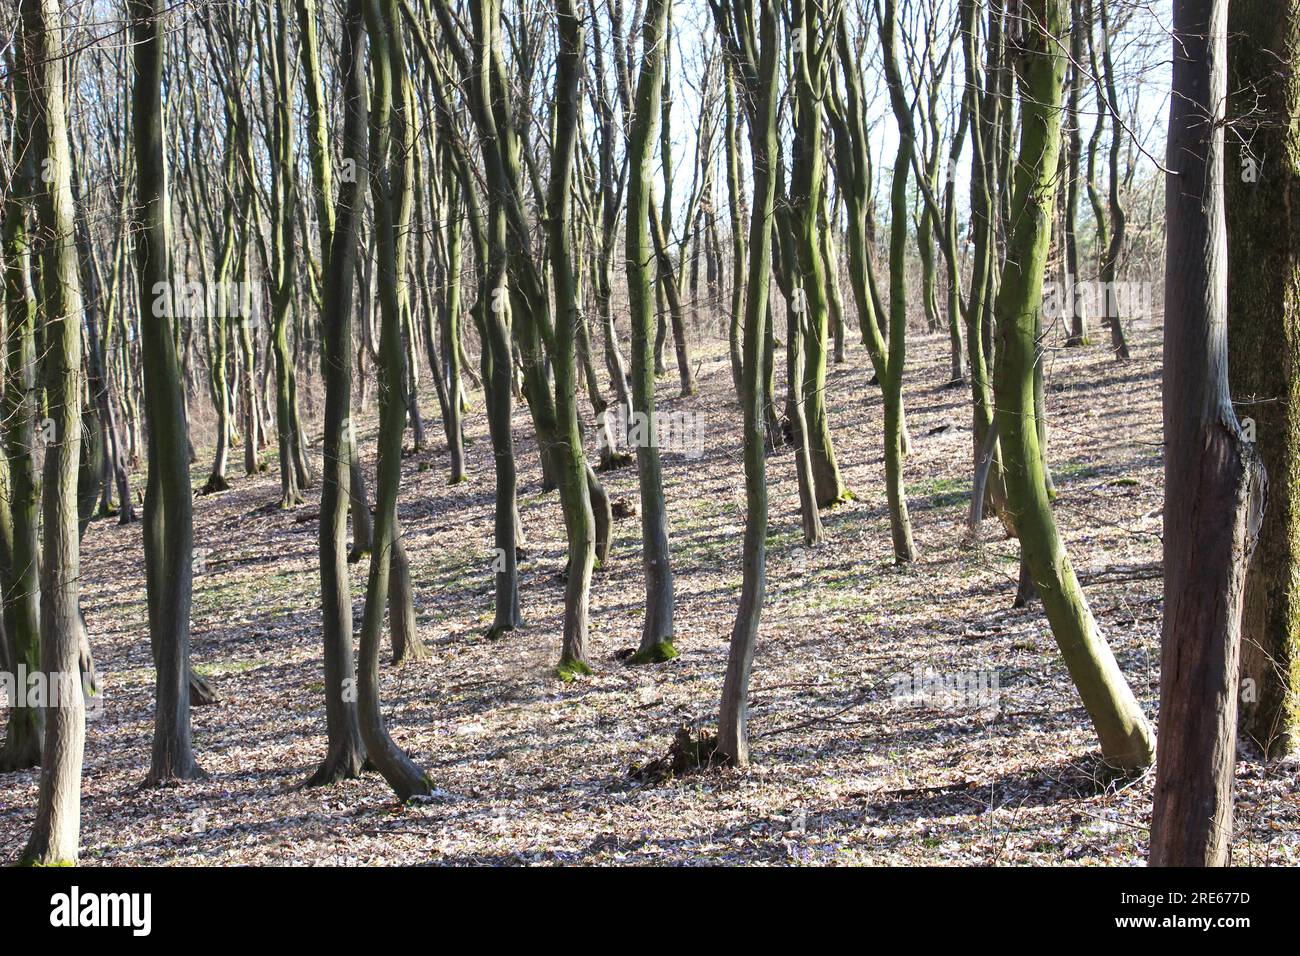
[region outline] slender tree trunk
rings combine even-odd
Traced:
[[[342,182],[335,216],[326,164],[322,161],[316,175],[316,187],[325,197],[321,207],[331,209],[322,232],[322,244],[328,231],[329,245],[324,247],[323,325],[325,353],[322,369],[325,387],[325,428],[319,534],[325,684],[327,747],[325,758],[309,780],[310,785],[323,785],[359,776],[366,759],[357,712],[356,674],[352,649],[353,617],[346,540],[354,440],[350,420],[352,362],[351,357],[353,298],[358,255],[357,225],[367,179],[364,36],[363,0],[348,0],[339,67],[345,82],[343,155],[352,161],[355,175]],[[299,18],[314,23],[314,0],[299,0]],[[314,44],[304,44],[304,56],[314,60]]]
[[[1080,102],[1083,81],[1086,41],[1091,25],[1084,17],[1082,0],[1070,0],[1071,12],[1070,56],[1066,120],[1068,132],[1068,158],[1064,222],[1066,287],[1064,291],[1070,323],[1066,346],[1084,346],[1090,344],[1086,311],[1082,308],[1076,291],[1079,281],[1079,257],[1077,231],[1078,208],[1082,150]]]
[[[646,660],[676,656],[672,646],[674,599],[660,456],[655,440],[655,394],[653,341],[655,320],[653,269],[654,256],[649,234],[653,212],[651,157],[662,97],[664,48],[668,0],[647,0],[643,28],[643,55],[628,146],[629,162],[626,243],[626,260],[632,332],[632,383],[633,414],[643,427],[636,448],[640,490],[643,555],[646,589],[646,613],[639,653]]]
[[[794,228],[792,266],[799,276],[800,319],[803,323],[803,370],[792,391],[800,396],[817,507],[830,507],[851,497],[842,480],[834,451],[826,403],[830,308],[827,271],[823,247],[826,170],[822,104],[825,94],[826,64],[835,32],[834,16],[822,13],[820,4],[795,1],[790,9],[807,37],[825,37],[822,43],[807,47],[794,58],[796,101],[790,202],[798,214],[790,220]]]
[[[393,742],[384,721],[379,699],[379,649],[385,609],[390,605],[389,594],[397,535],[396,507],[401,478],[401,453],[406,411],[404,386],[406,354],[402,339],[403,258],[399,248],[409,216],[411,183],[406,169],[409,114],[403,87],[406,77],[404,45],[397,29],[397,4],[392,0],[368,0],[365,14],[371,50],[372,76],[370,139],[371,188],[374,209],[381,319],[380,344],[380,425],[374,548],[371,558],[359,649],[357,699],[361,735],[369,758],[401,800],[432,791],[430,778]]]
[[[716,752],[737,767],[749,764],[749,684],[764,599],[768,518],[762,356],[772,258],[773,213],[776,193],[778,68],[780,53],[775,0],[758,0],[757,62],[743,57],[742,48],[754,49],[754,34],[733,33],[730,24],[747,23],[739,13],[750,5],[744,0],[733,0],[729,11],[720,3],[713,7],[720,32],[729,37],[727,53],[744,84],[742,88],[751,101],[750,124],[751,153],[754,171],[754,201],[748,240],[749,262],[745,307],[742,396],[744,409],[744,459],[746,490],[746,518],[742,565],[742,592],[731,636],[719,712]]]
[[[451,471],[450,484],[457,484],[467,480],[463,439],[462,405],[463,401],[460,352],[461,266],[462,221],[459,183],[455,175],[447,174],[447,197],[445,207],[448,215],[447,232],[447,281],[443,313],[444,360],[447,366],[447,382],[448,400],[444,426],[449,452]],[[436,376],[442,370],[434,370]]]
[[[1007,260],[995,305],[997,345],[994,391],[1008,497],[1024,555],[1066,665],[1099,736],[1104,759],[1118,768],[1139,768],[1150,763],[1152,743],[1149,725],[1098,628],[1071,565],[1053,515],[1042,459],[1034,381],[1039,352],[1036,338],[1041,327],[1043,277],[1048,250],[1060,143],[1060,108],[1064,62],[1064,0],[1026,0],[1026,22],[1039,24],[1020,39],[1021,139],[1016,170]]]
[[[910,564],[916,556],[907,504],[902,461],[906,451],[906,431],[902,394],[902,381],[906,362],[907,302],[906,250],[908,211],[907,185],[915,147],[915,136],[898,63],[896,48],[897,0],[886,0],[880,31],[891,103],[899,131],[899,144],[893,171],[891,197],[889,338],[886,374],[880,378],[883,395],[886,492],[891,518],[891,530],[895,564]]]
[[[559,45],[557,54],[555,135],[552,148],[552,165],[547,201],[547,218],[556,322],[553,367],[555,380],[557,443],[555,459],[562,495],[568,550],[563,640],[558,672],[562,678],[590,671],[587,655],[589,593],[595,557],[594,517],[587,487],[586,465],[577,408],[576,339],[579,318],[576,270],[572,245],[572,180],[579,119],[579,86],[584,48],[584,30],[574,0],[557,0]]]
[[[744,404],[742,324],[745,307],[746,280],[745,271],[747,256],[745,237],[744,182],[740,173],[740,135],[736,97],[737,78],[733,76],[729,58],[724,63],[724,81],[726,120],[724,145],[725,149],[732,246],[732,263],[730,317],[728,324],[728,341],[731,372],[738,402]]]
[[[148,784],[202,776],[193,754],[190,721],[190,616],[193,548],[192,507],[184,392],[175,347],[169,219],[162,100],[164,9],[161,0],[132,0],[130,7],[135,46],[134,135],[137,169],[136,245],[138,261],[146,408],[149,437],[144,539],[151,639],[156,673],[155,727]]]
[[[32,451],[36,442],[36,298],[32,285],[32,259],[28,230],[29,208],[36,183],[32,158],[32,86],[25,57],[25,43],[19,43],[13,80],[15,89],[14,156],[27,158],[16,165],[5,192],[3,244],[7,364],[3,390],[3,419],[7,472],[7,507],[10,533],[9,560],[3,585],[5,637],[11,652],[4,668],[17,676],[22,668],[30,675],[41,671],[38,488]],[[42,747],[44,712],[20,699],[9,702],[9,717],[0,758],[0,771],[20,770],[39,765]]]
[[[83,305],[78,271],[65,98],[64,23],[57,0],[22,0],[20,11],[23,73],[30,102],[31,142],[44,187],[36,189],[40,245],[44,248],[42,370],[53,434],[45,456],[42,493],[43,565],[40,602],[41,666],[51,695],[57,686],[59,699],[45,701],[43,752],[35,821],[22,855],[23,862],[44,865],[76,864],[79,851],[80,781],[85,734],[85,709],[79,677],[80,638],[77,483],[81,438],[81,322]]]

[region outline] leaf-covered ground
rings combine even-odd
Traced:
[[[988,522],[983,552],[965,546],[971,448],[967,391],[945,388],[946,341],[934,337],[913,342],[906,394],[913,449],[905,473],[920,560],[904,571],[893,568],[884,498],[880,400],[859,347],[830,372],[829,401],[839,461],[856,500],[824,515],[828,542],[817,550],[802,549],[791,451],[769,458],[772,499],[768,594],[752,690],[753,769],[704,772],[649,784],[628,771],[663,754],[680,725],[712,725],[738,591],[744,510],[737,409],[722,348],[702,348],[699,397],[662,403],[702,414],[705,456],[665,455],[677,597],[675,662],[628,668],[615,655],[639,641],[643,596],[637,517],[617,522],[611,566],[597,574],[591,598],[594,675],[565,685],[551,675],[559,654],[564,546],[557,497],[544,494],[526,412],[515,418],[527,556],[521,577],[526,629],[493,642],[481,636],[491,619],[492,460],[478,393],[470,420],[469,483],[449,488],[447,456],[437,421],[428,422],[431,448],[407,458],[400,510],[415,579],[418,618],[431,658],[382,673],[385,708],[392,733],[437,783],[433,800],[399,807],[377,773],[328,789],[299,788],[325,751],[315,504],[281,512],[276,472],[235,480],[229,493],[195,499],[196,545],[205,569],[194,581],[193,655],[224,703],[194,710],[195,745],[207,779],[144,790],[152,724],[152,671],[145,619],[140,527],[98,521],[83,545],[83,600],[105,688],[103,715],[89,724],[83,785],[83,862],[94,864],[624,863],[1139,864],[1145,856],[1152,778],[1109,779],[1040,609],[1013,610],[1017,549]],[[1158,332],[1134,329],[1134,361],[1117,365],[1098,347],[1049,355],[1050,460],[1059,492],[1057,515],[1096,615],[1149,715],[1157,704],[1161,479]],[[1300,804],[1296,762],[1264,764],[1244,750],[1238,768],[1236,862],[1246,864],[1300,863]],[[997,675],[996,700],[902,700],[895,675],[927,672]],[[0,861],[16,859],[34,814],[37,774],[29,771],[0,779]],[[637,501],[633,469],[605,476],[613,498]],[[353,577],[357,623],[362,608],[362,568]],[[373,449],[373,404],[361,436]],[[676,395],[673,375],[660,378],[661,395]]]

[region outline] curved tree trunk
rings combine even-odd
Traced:
[[[381,322],[380,339],[380,425],[374,548],[371,558],[359,649],[357,699],[361,735],[369,758],[401,800],[432,791],[430,778],[391,740],[379,703],[379,649],[385,611],[390,605],[390,586],[398,534],[396,508],[401,479],[401,454],[407,404],[404,390],[406,353],[402,336],[402,300],[405,280],[403,244],[411,206],[411,182],[408,169],[409,102],[403,92],[406,70],[403,44],[397,29],[397,4],[392,0],[368,0],[365,14],[370,42],[373,82],[370,140],[371,189],[374,209]]]
[[[1041,324],[1043,275],[1048,251],[1060,141],[1060,103],[1064,65],[1064,0],[1036,0],[1025,4],[1030,21],[1043,25],[1021,38],[1021,140],[1016,172],[1007,260],[995,306],[997,343],[994,394],[1008,496],[1023,554],[1065,662],[1100,739],[1104,759],[1119,768],[1137,768],[1150,764],[1152,747],[1151,730],[1091,612],[1069,560],[1055,523],[1042,457],[1034,381]]]
[[[748,3],[734,0],[729,11],[721,2],[713,7],[720,33],[727,37],[727,53],[751,103],[750,138],[754,170],[754,204],[748,236],[749,263],[745,307],[742,399],[744,408],[744,461],[746,485],[746,512],[740,601],[732,631],[720,703],[716,749],[720,756],[741,768],[749,763],[749,683],[764,598],[768,517],[762,355],[769,300],[767,292],[772,264],[773,213],[776,190],[775,164],[779,162],[777,139],[778,66],[780,59],[776,6],[774,0],[759,0],[759,37],[748,36],[750,50],[756,38],[758,62],[744,58],[742,35],[733,32],[734,12]]]
[[[316,126],[320,165],[313,168],[323,210],[330,209],[322,223],[324,293],[323,309],[325,409],[323,463],[319,533],[319,550],[323,620],[322,628],[327,745],[326,756],[308,781],[309,785],[324,785],[359,776],[366,760],[357,711],[356,675],[352,646],[353,618],[346,538],[355,445],[351,423],[352,327],[353,299],[358,256],[356,219],[366,190],[366,157],[365,62],[362,56],[364,0],[348,0],[339,68],[345,80],[343,155],[354,160],[356,175],[341,185],[335,216],[325,152],[324,123]],[[319,87],[314,43],[304,39],[303,56],[307,63],[309,103],[316,104]],[[315,0],[298,0],[298,11],[304,37],[314,37]],[[362,511],[368,524],[368,505],[362,503]],[[323,119],[315,104],[312,117]]]

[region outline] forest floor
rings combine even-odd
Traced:
[[[712,770],[651,783],[628,771],[664,754],[679,726],[713,726],[738,592],[744,510],[739,421],[723,346],[701,347],[698,397],[677,400],[674,374],[660,378],[661,408],[699,410],[704,456],[664,455],[676,586],[676,645],[683,656],[663,665],[628,667],[615,655],[638,644],[643,611],[639,518],[616,521],[611,566],[596,574],[591,601],[593,675],[565,684],[552,675],[559,655],[565,546],[557,496],[543,493],[527,413],[516,413],[521,512],[528,545],[520,581],[526,628],[494,642],[481,636],[491,620],[492,463],[479,393],[468,421],[470,482],[451,487],[439,422],[427,422],[430,448],[406,458],[400,507],[428,660],[382,670],[383,698],[391,733],[436,782],[434,798],[401,807],[377,773],[327,789],[299,788],[325,752],[315,503],[281,512],[274,454],[266,474],[244,479],[236,451],[232,491],[195,499],[196,548],[204,566],[194,583],[193,657],[224,703],[194,710],[195,749],[207,779],[141,790],[150,755],[153,673],[146,628],[140,524],[93,523],[82,548],[83,601],[104,686],[103,713],[89,723],[83,783],[82,861],[89,864],[627,863],[1136,864],[1144,860],[1153,775],[1116,780],[1102,768],[1093,733],[1038,606],[1013,610],[1018,548],[988,521],[982,553],[965,546],[972,443],[966,389],[944,389],[947,341],[935,336],[914,340],[905,395],[913,444],[905,474],[919,560],[903,571],[893,567],[883,485],[880,400],[858,346],[829,375],[829,405],[840,466],[856,500],[824,514],[828,542],[814,551],[802,548],[792,451],[769,458],[771,501],[768,592],[752,686],[752,769]],[[1133,328],[1134,360],[1120,365],[1101,346],[1048,354],[1049,458],[1059,492],[1057,517],[1096,616],[1149,716],[1157,706],[1162,481],[1159,330]],[[1246,865],[1300,863],[1298,763],[1265,763],[1244,747],[1238,767],[1235,862]],[[37,773],[25,771],[0,780],[0,863],[17,857],[35,812]],[[900,695],[900,676],[927,673],[984,680],[976,700]],[[605,475],[612,498],[637,502],[634,468]],[[358,435],[373,450],[374,402]],[[352,578],[359,625],[365,568]],[[207,455],[193,470],[196,488],[206,477]]]

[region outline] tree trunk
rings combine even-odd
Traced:
[[[663,52],[667,15],[667,0],[647,0],[643,28],[643,58],[636,94],[636,107],[628,144],[629,163],[626,242],[626,260],[632,340],[633,415],[645,426],[636,447],[639,478],[644,567],[646,588],[646,613],[639,653],[646,660],[675,655],[672,648],[674,597],[659,449],[654,441],[655,393],[653,341],[655,321],[653,269],[654,256],[649,234],[653,212],[651,157],[663,86]]]
[[[729,41],[727,52],[751,102],[750,124],[754,185],[754,202],[748,238],[749,263],[745,304],[742,399],[744,408],[744,459],[746,490],[746,518],[742,564],[742,591],[731,638],[720,703],[716,749],[718,754],[741,768],[749,763],[749,683],[764,598],[768,507],[764,437],[764,392],[761,360],[769,300],[767,293],[772,261],[772,229],[776,179],[774,166],[779,160],[777,140],[778,65],[780,61],[776,6],[774,0],[759,0],[758,62],[742,59],[740,39]],[[720,3],[713,7],[720,32],[730,35],[727,25],[734,16]],[[732,0],[737,13],[749,3]]]
[[[1060,140],[1064,29],[1063,0],[1036,0],[1025,3],[1026,22],[1040,24],[1020,38],[1021,142],[1016,168],[1007,261],[995,305],[997,343],[994,394],[1008,496],[1023,554],[1068,669],[1097,732],[1106,762],[1123,769],[1147,766],[1152,755],[1149,725],[1093,618],[1056,527],[1043,465],[1034,382],[1038,356],[1037,336],[1041,327],[1043,275],[1049,246]]]
[[[1164,400],[1165,471],[1164,548],[1165,607],[1162,632],[1160,726],[1150,845],[1150,864],[1162,866],[1220,866],[1229,864],[1232,835],[1232,796],[1235,766],[1240,622],[1247,566],[1259,528],[1265,480],[1254,448],[1245,441],[1231,403],[1227,373],[1227,239],[1224,217],[1224,106],[1227,94],[1227,0],[1175,0],[1173,23],[1174,60],[1167,154]]]
[[[552,164],[547,200],[547,222],[556,323],[553,358],[557,441],[554,458],[561,488],[568,552],[562,649],[558,672],[563,679],[590,671],[587,655],[589,592],[595,557],[594,516],[587,486],[587,472],[577,408],[576,341],[579,318],[576,270],[572,245],[572,188],[579,113],[579,86],[584,48],[584,31],[574,0],[557,0],[558,40],[555,95],[555,133],[552,149]]]
[[[1300,199],[1300,133],[1295,126],[1275,123],[1273,117],[1300,115],[1300,73],[1278,65],[1300,62],[1300,11],[1293,5],[1257,0],[1237,0],[1228,8],[1230,119],[1244,136],[1236,156],[1228,160],[1227,195],[1230,378],[1231,390],[1254,429],[1258,451],[1268,475],[1268,505],[1247,580],[1241,628],[1240,727],[1271,757],[1300,750],[1300,229],[1293,212]]]
[[[327,749],[324,759],[307,783],[322,786],[359,776],[366,759],[357,712],[356,674],[352,646],[353,619],[346,539],[354,440],[350,422],[352,362],[351,354],[353,299],[358,255],[357,220],[367,183],[365,84],[365,61],[362,55],[365,0],[348,0],[339,67],[345,82],[343,155],[354,162],[355,175],[341,185],[336,214],[329,202],[328,164],[322,163],[316,177],[316,188],[324,193],[328,215],[329,246],[323,246],[324,297],[322,315],[325,352],[322,370],[325,387],[324,447],[319,532],[319,548],[323,621],[322,629],[325,682]],[[314,0],[299,0],[299,18],[314,23]],[[322,244],[327,233],[322,225]]]
[[[7,460],[7,506],[10,529],[9,559],[3,584],[5,636],[11,652],[4,668],[17,675],[22,667],[31,675],[41,671],[38,488],[32,451],[36,442],[37,361],[35,347],[36,299],[32,286],[31,253],[28,232],[29,204],[36,183],[31,155],[32,121],[31,89],[41,81],[30,81],[23,43],[17,46],[17,68],[13,75],[15,89],[14,156],[29,158],[16,166],[5,192],[3,245],[7,362],[3,391],[3,417],[5,449]],[[45,714],[20,699],[9,702],[9,718],[0,759],[0,771],[20,770],[39,765]]]
[[[915,145],[915,136],[896,53],[897,0],[886,0],[880,31],[891,103],[899,131],[899,144],[894,166],[891,189],[890,277],[889,332],[886,374],[880,377],[883,395],[886,491],[891,520],[891,528],[895,564],[910,564],[916,557],[907,505],[902,460],[906,452],[906,427],[902,396],[902,380],[906,362],[907,300],[906,249],[908,210],[907,184]]]
[[[397,29],[397,4],[392,0],[372,0],[365,9],[372,64],[370,143],[371,188],[374,209],[381,320],[380,343],[380,425],[374,548],[369,569],[359,651],[357,699],[361,735],[369,758],[401,800],[432,791],[431,780],[393,741],[384,722],[379,695],[379,649],[385,609],[389,604],[392,569],[398,533],[396,508],[401,479],[401,452],[407,404],[404,390],[406,353],[402,337],[402,302],[405,282],[404,257],[401,248],[409,222],[411,181],[408,169],[409,102],[402,89],[407,76],[403,41]]]
[[[31,142],[44,187],[36,187],[40,245],[44,248],[42,365],[49,419],[54,427],[46,454],[42,481],[43,565],[40,602],[41,666],[51,693],[58,687],[58,701],[45,700],[45,729],[35,822],[21,859],[24,863],[44,865],[75,864],[79,853],[80,783],[85,734],[85,709],[79,677],[80,636],[77,484],[81,437],[81,323],[83,306],[78,271],[65,98],[64,24],[57,0],[23,0],[20,7],[23,74],[30,100]]]
[[[151,767],[146,781],[153,786],[173,779],[190,779],[203,775],[193,755],[190,720],[190,616],[193,554],[192,497],[188,465],[189,442],[184,395],[173,330],[174,304],[171,300],[170,230],[162,104],[164,9],[160,0],[132,0],[130,9],[135,44],[134,135],[137,169],[137,243],[147,424],[149,429],[148,476],[144,512],[144,538],[151,641],[156,672],[155,720]]]

